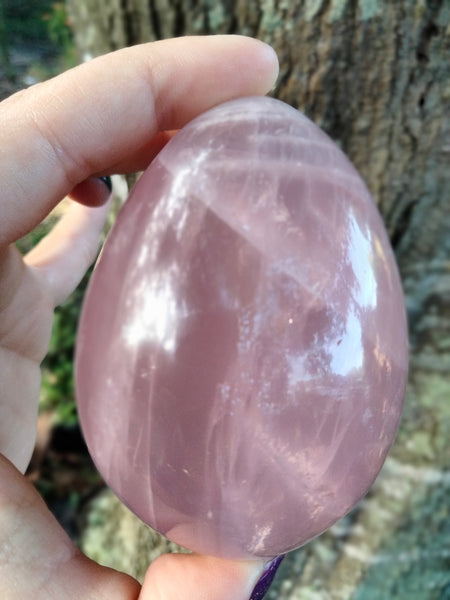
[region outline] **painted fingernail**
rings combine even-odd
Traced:
[[[81,204],[92,207],[96,207],[104,205],[111,196],[112,188],[111,177],[103,177],[91,176],[75,186],[70,193],[69,196],[74,200]]]
[[[278,568],[285,556],[286,555],[280,555],[268,564],[264,572],[254,588],[250,598],[250,600],[262,600],[266,594],[276,574]]]
[[[113,191],[112,190],[112,181],[110,176],[104,176],[100,177],[100,180],[103,181],[108,188],[109,192]]]

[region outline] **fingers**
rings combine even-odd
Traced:
[[[88,200],[83,190],[79,188],[78,197],[83,204],[74,202],[54,228],[25,258],[25,262],[36,271],[55,307],[63,302],[77,286],[87,270],[94,260],[97,252],[101,233],[109,206],[109,202],[100,207],[91,207],[83,205]],[[105,184],[100,181],[83,183],[80,187],[89,187],[98,185],[106,188]]]
[[[84,205],[95,207],[104,205],[108,199],[112,191],[112,183],[109,177],[90,177],[77,185],[70,193],[70,197],[74,200]]]
[[[88,197],[92,181],[77,187],[92,175],[142,168],[168,139],[161,131],[177,129],[197,114],[220,102],[240,95],[263,94],[273,85],[277,72],[275,53],[262,43],[242,37],[218,36],[169,40],[123,50],[83,65],[57,78],[12,97],[0,105],[0,177],[2,184],[0,203],[0,249],[14,241],[37,225],[51,209],[73,189],[78,200]],[[129,578],[98,566],[80,555],[59,527],[35,491],[5,458],[0,457],[0,598],[10,599],[55,597],[135,600],[139,593],[139,586]],[[142,598],[189,599],[248,598],[259,573],[258,565],[191,556],[160,559],[150,568]],[[55,304],[61,302],[91,262],[107,207],[93,208],[75,203],[53,231],[26,259],[28,265],[46,281]],[[164,580],[171,571],[173,576],[171,583]]]
[[[125,158],[121,158],[119,162],[109,167],[105,172],[108,173],[127,173],[139,171],[143,171],[150,163],[171,138],[175,135],[176,131],[177,130],[160,132],[153,138],[136,151],[132,152]]]
[[[134,162],[142,168],[142,156],[152,150],[152,142],[159,131],[177,129],[199,113],[220,102],[240,95],[263,94],[271,88],[277,75],[278,66],[274,51],[261,42],[238,36],[212,36],[179,38],[128,48],[96,59],[45,83],[35,86],[4,101],[0,106],[0,147],[8,150],[0,156],[0,178],[2,182],[0,234],[0,246],[12,242],[38,224],[54,205],[77,185],[93,174],[110,172],[111,168],[132,167]]]
[[[100,566],[82,556],[55,520],[36,491],[26,479],[22,477],[9,461],[0,455],[0,599],[5,600],[47,600],[51,598],[60,598],[66,600],[137,600],[139,593],[139,584],[130,577]]]
[[[63,531],[35,489],[15,468],[8,460],[0,455],[0,599],[5,600],[47,600],[52,597],[67,600],[203,600],[248,600],[253,588],[263,569],[263,562],[240,562],[196,555],[179,555],[173,554],[161,556],[149,567],[141,593],[139,584],[128,576],[96,564],[82,555]]]
[[[139,600],[249,600],[252,591],[264,568],[263,562],[257,561],[234,561],[198,555],[180,554],[168,554],[160,557],[150,565],[146,575]]]

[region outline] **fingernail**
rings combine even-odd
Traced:
[[[280,555],[268,564],[264,572],[254,588],[250,598],[250,600],[262,600],[266,594],[276,574],[278,568],[285,556],[286,555]]]
[[[100,177],[100,180],[103,181],[108,188],[109,192],[113,191],[112,190],[112,181],[110,176],[104,176]]]
[[[69,194],[72,199],[84,205],[94,207],[104,205],[111,195],[112,189],[112,184],[110,176],[102,177],[92,176],[78,184]]]

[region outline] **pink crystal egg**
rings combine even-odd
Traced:
[[[379,214],[361,178],[344,154],[319,128],[292,107],[271,98],[250,97],[224,103],[199,116],[177,133],[144,173],[118,217],[91,279],[80,322],[76,361],[77,395],[82,426],[91,455],[109,486],[141,519],[174,541],[197,552],[231,558],[273,557],[309,541],[347,513],[371,486],[382,465],[396,433],[402,407],[407,369],[407,332],[402,291],[394,257]]]

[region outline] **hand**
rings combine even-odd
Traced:
[[[199,113],[220,102],[242,95],[265,94],[272,86],[277,74],[277,60],[272,50],[256,40],[231,36],[174,39],[130,48],[93,60],[52,80],[16,94],[0,104],[0,378],[0,537],[0,597],[5,600],[76,599],[140,600],[219,599],[247,600],[263,566],[260,562],[238,562],[196,555],[165,555],[151,564],[142,587],[132,578],[100,566],[83,556],[60,528],[33,487],[23,477],[34,446],[40,381],[39,365],[48,348],[54,307],[71,293],[94,258],[107,209],[108,189],[98,176],[116,172],[136,171],[145,168],[168,139],[164,131],[177,129]],[[61,199],[69,193],[75,201],[60,222],[31,253],[23,259],[13,243],[36,226]]]

